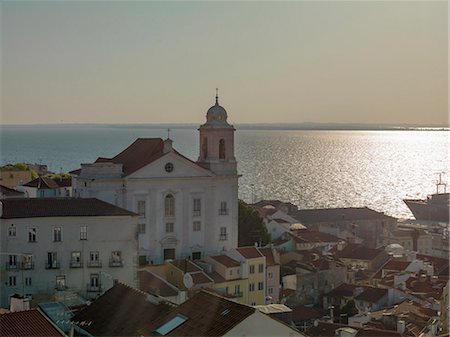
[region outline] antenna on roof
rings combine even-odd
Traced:
[[[171,129],[169,127],[167,130],[167,139],[170,139],[170,133]]]

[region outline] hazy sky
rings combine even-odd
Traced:
[[[341,2],[115,2],[1,1],[2,123],[140,123],[203,122],[206,111],[214,102],[215,88],[219,86],[221,103],[227,110],[232,123],[270,122],[332,122],[448,124],[448,2],[389,2],[381,1]]]

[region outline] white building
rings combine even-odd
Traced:
[[[85,198],[94,197],[140,214],[139,239],[140,262],[160,263],[167,259],[176,259],[188,257],[196,259],[226,251],[237,246],[238,238],[238,182],[237,165],[234,155],[234,127],[227,122],[227,112],[219,105],[217,95],[216,102],[207,112],[207,122],[199,127],[200,141],[199,158],[195,163],[175,150],[170,139],[140,138],[119,154],[112,158],[99,158],[93,163],[81,165],[81,170],[74,171],[73,181],[74,195]]]
[[[85,199],[26,198],[1,200],[0,230],[1,248],[0,260],[1,264],[0,304],[4,307],[9,305],[9,296],[15,293],[30,295],[37,300],[48,300],[58,291],[74,292],[88,298],[95,297],[113,285],[116,280],[136,287],[137,242],[135,238],[138,218],[136,214],[96,199]]]

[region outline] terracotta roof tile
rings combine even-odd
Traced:
[[[272,266],[278,264],[276,263],[275,262],[275,258],[273,254],[272,248],[268,247],[264,248],[259,248],[260,253],[262,253],[266,258],[266,266]]]
[[[44,217],[82,216],[133,216],[137,214],[97,199],[93,198],[19,198],[17,199],[10,199],[2,200],[3,208],[3,212],[0,218],[21,218]]]
[[[336,256],[340,258],[354,259],[363,260],[372,260],[385,251],[382,249],[369,248],[363,245],[349,244],[343,249],[344,250],[336,252]]]
[[[298,210],[293,216],[301,222],[306,223],[328,222],[331,221],[340,221],[344,220],[349,221],[361,220],[384,219],[392,219],[392,217],[388,216],[383,213],[375,211],[366,207],[362,208],[340,208],[318,209],[310,209]]]
[[[178,315],[187,318],[183,323],[168,333],[167,336],[221,336],[255,312],[255,308],[240,304],[229,300],[223,297],[207,291],[201,290],[191,298],[161,318],[149,325],[151,331],[154,331]]]
[[[24,186],[37,188],[42,189],[56,189],[60,187],[58,185],[53,179],[49,178],[43,177],[39,177],[23,185]]]
[[[210,256],[210,258],[227,267],[228,268],[234,267],[238,267],[240,266],[240,262],[233,259],[226,255],[216,255],[214,256]]]
[[[262,255],[256,247],[251,246],[249,247],[240,247],[235,249],[245,258],[248,259],[263,257],[265,255]]]
[[[60,337],[65,335],[51,323],[44,315],[44,314],[37,309],[32,309],[30,310],[17,312],[7,313],[0,315],[0,337],[9,337],[13,336],[18,337],[24,336],[31,337]]]
[[[71,320],[92,335],[97,336],[150,336],[152,331],[149,327],[151,322],[161,317],[171,310],[174,307],[165,302],[157,304],[149,300],[150,295],[136,289],[120,283],[118,283],[93,302],[93,303],[78,313]]]
[[[209,283],[213,283],[214,281],[214,280],[210,278],[207,274],[202,271],[200,272],[195,272],[189,273],[191,276],[195,285],[197,285]]]
[[[24,193],[7,187],[2,185],[0,185],[0,193],[6,196],[24,196]]]
[[[411,263],[412,262],[398,260],[394,259],[390,259],[382,268],[383,270],[396,271],[404,271]]]
[[[343,241],[343,240],[335,236],[330,234],[317,231],[301,230],[293,232],[288,232],[294,240],[298,243],[308,243],[329,242],[336,242]]]
[[[189,272],[187,273],[193,272],[202,271],[202,268],[196,265],[196,264],[189,260],[184,260],[180,259],[178,260],[174,260],[169,263],[171,264],[180,270],[184,272]]]
[[[374,288],[370,287],[366,287],[362,293],[355,297],[355,300],[359,300],[372,303],[375,303],[388,294],[388,289]]]
[[[145,292],[152,293],[164,297],[170,297],[178,295],[178,291],[169,285],[167,281],[165,281],[158,276],[146,270],[139,270],[138,273],[139,285],[139,289]]]

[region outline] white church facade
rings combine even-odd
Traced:
[[[200,143],[199,159],[195,162],[185,157],[173,148],[171,139],[149,138],[140,138],[119,154],[112,158],[98,158],[94,163],[82,164],[80,169],[73,176],[74,196],[85,198],[97,198],[139,214],[138,242],[141,262],[144,258],[149,263],[160,263],[165,260],[185,258],[198,259],[206,255],[212,255],[238,247],[238,183],[237,164],[234,154],[234,127],[227,122],[227,112],[219,104],[216,95],[216,103],[208,110],[205,123],[199,127]]]

